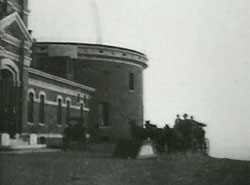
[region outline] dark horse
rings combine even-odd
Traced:
[[[141,140],[139,141],[145,140],[149,138],[155,141],[157,151],[160,152],[164,152],[166,149],[167,144],[168,146],[168,142],[170,139],[171,133],[171,129],[167,126],[166,125],[163,129],[161,128],[157,128],[157,126],[153,124],[152,123],[151,125],[149,121],[146,121],[145,128],[139,126],[134,122],[130,122],[130,130],[133,140]]]

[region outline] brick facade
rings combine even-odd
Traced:
[[[146,63],[147,59],[145,55],[136,51],[117,47],[101,45],[89,44],[61,43],[36,43],[35,56],[32,66],[36,68],[71,80],[80,84],[85,84],[96,89],[96,91],[92,99],[90,107],[90,124],[89,126],[94,135],[103,135],[103,137],[126,138],[130,137],[129,126],[129,122],[133,121],[134,122],[141,126],[143,125],[143,70],[147,67]],[[60,71],[58,68],[54,68],[60,64]],[[131,90],[131,84],[131,82],[133,86]]]
[[[29,71],[29,75],[26,102],[30,102],[29,95],[32,92],[34,105],[33,106],[33,123],[29,122],[28,117],[29,111],[27,111],[25,123],[23,126],[23,132],[26,133],[51,134],[62,134],[63,131],[68,123],[67,122],[67,101],[70,101],[70,118],[82,118],[82,125],[87,128],[89,120],[89,102],[91,97],[90,93],[94,93],[94,89],[80,84],[74,83],[70,81],[30,68]],[[43,95],[45,99],[44,106],[44,120],[41,124],[40,117],[41,95]],[[61,119],[58,115],[58,104],[60,98],[61,100]],[[28,103],[26,106],[26,110],[30,109],[29,108]],[[58,122],[59,118],[61,121],[61,123]]]

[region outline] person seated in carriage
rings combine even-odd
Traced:
[[[190,120],[188,118],[187,120],[188,114],[185,113],[183,116],[183,119],[181,119],[178,113],[175,121],[174,128],[174,129],[178,130],[183,133],[187,132],[188,130],[188,128],[190,124],[189,125]]]
[[[179,114],[177,114],[176,117],[174,124],[174,128],[178,127],[181,123],[182,120],[181,119]]]

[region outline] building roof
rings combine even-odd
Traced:
[[[43,77],[46,78],[59,82],[66,84],[70,86],[76,87],[78,88],[92,92],[95,92],[96,90],[95,88],[89,87],[82,84],[77,83],[60,77],[53,75],[50,74],[33,68],[30,68],[28,69],[29,73],[35,74]]]

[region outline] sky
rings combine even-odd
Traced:
[[[33,29],[33,36],[41,41],[66,41],[94,43],[101,39],[97,35],[101,33],[102,43],[134,49],[145,53],[148,57],[149,66],[144,73],[144,92],[145,120],[149,119],[160,127],[164,126],[167,122],[172,127],[176,114],[187,113],[194,116],[197,120],[207,124],[206,135],[210,141],[211,155],[217,157],[250,160],[250,71],[249,67],[250,63],[250,0],[211,0],[207,1],[201,0],[118,0],[95,0],[98,11],[97,15],[90,0],[45,0],[41,1],[30,0],[30,10],[29,29]]]

